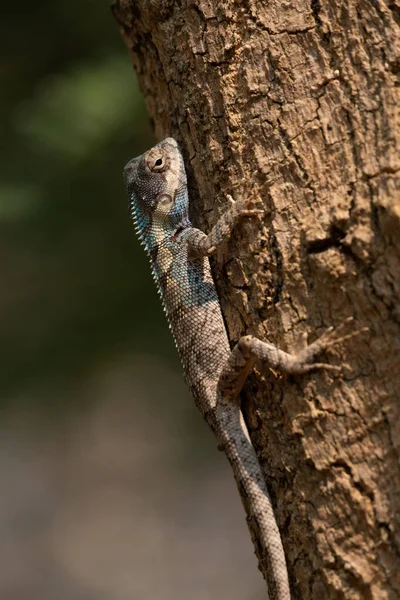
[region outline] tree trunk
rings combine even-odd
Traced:
[[[207,232],[227,206],[226,195],[251,197],[266,207],[264,220],[251,219],[239,225],[231,241],[212,263],[230,338],[233,344],[245,333],[269,340],[284,349],[293,350],[305,332],[311,341],[331,325],[338,325],[350,316],[355,318],[348,331],[368,326],[370,331],[334,349],[326,360],[348,366],[341,375],[317,372],[291,381],[258,366],[242,398],[245,416],[271,492],[287,558],[293,598],[400,599],[400,419],[399,300],[400,282],[399,75],[400,69],[399,0],[294,0],[290,1],[173,0],[121,0],[112,7],[133,60],[158,139],[173,134],[183,150],[188,171],[194,223]]]

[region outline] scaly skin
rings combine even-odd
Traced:
[[[331,328],[320,338],[297,355],[287,354],[268,343],[249,336],[243,337],[231,352],[208,259],[217,246],[228,237],[239,218],[252,216],[260,212],[252,210],[243,202],[237,202],[222,216],[208,236],[191,225],[188,214],[188,196],[186,175],[182,156],[174,139],[168,138],[141,156],[130,161],[125,168],[124,176],[131,203],[132,214],[138,235],[151,260],[152,270],[184,369],[187,382],[203,416],[214,432],[232,467],[248,520],[254,520],[260,535],[256,549],[266,568],[269,597],[276,600],[291,600],[285,557],[281,539],[263,474],[241,413],[237,397],[255,360],[259,358],[272,367],[289,373],[300,374],[315,368],[338,370],[338,367],[312,361],[321,351],[356,334],[339,337]]]

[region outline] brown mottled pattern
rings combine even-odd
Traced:
[[[295,374],[307,372],[313,368],[338,369],[328,364],[311,362],[319,352],[356,334],[339,337],[332,329],[297,355],[288,354],[270,344],[249,336],[243,337],[231,352],[207,256],[228,237],[238,219],[259,214],[244,202],[236,203],[222,216],[208,235],[192,227],[188,219],[188,202],[186,176],[182,157],[174,139],[168,138],[148,152],[127,164],[125,171],[125,180],[132,199],[133,214],[141,237],[149,254],[156,280],[174,339],[184,367],[186,379],[201,413],[212,428],[232,467],[248,519],[258,528],[261,549],[255,541],[257,555],[266,566],[270,599],[290,600],[290,592],[285,557],[265,480],[236,398],[255,359],[260,359],[274,368]]]

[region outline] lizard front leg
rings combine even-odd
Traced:
[[[198,229],[194,228],[190,228],[190,235],[186,237],[191,251],[198,256],[211,256],[216,250],[219,245],[228,239],[239,220],[245,217],[252,217],[264,214],[262,210],[251,208],[248,202],[242,201],[235,201],[228,195],[227,197],[231,205],[222,215],[218,220],[208,235]]]

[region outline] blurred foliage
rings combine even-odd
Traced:
[[[144,151],[154,141],[127,52],[122,42],[108,4],[97,0],[63,0],[34,3],[22,1],[4,6],[1,19],[0,100],[1,111],[0,216],[0,353],[2,398],[24,397],[28,391],[52,388],[51,402],[56,404],[55,389],[99,366],[113,354],[133,350],[152,351],[156,348],[169,355],[172,347],[150,276],[147,261],[133,236],[122,179],[122,167],[131,157]]]

